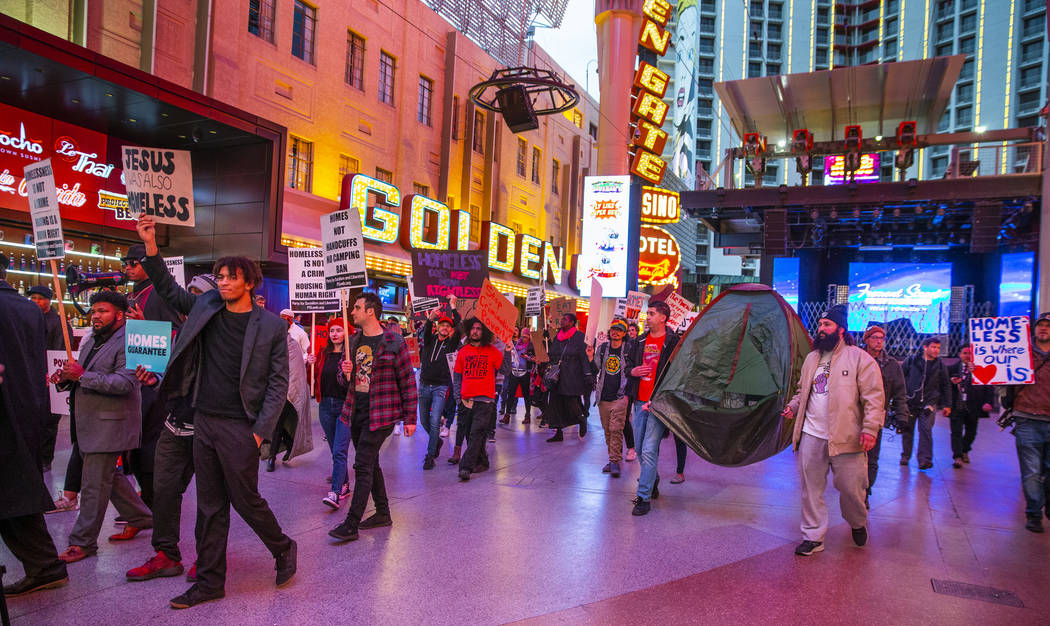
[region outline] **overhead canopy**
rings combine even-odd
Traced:
[[[846,125],[861,124],[864,137],[894,134],[900,121],[917,120],[919,134],[934,133],[947,105],[965,60],[965,54],[920,60],[844,67],[809,73],[770,76],[714,83],[715,88],[737,134],[741,137],[746,133],[757,132],[767,137],[770,146],[782,141],[791,142],[793,130],[808,128],[817,142],[842,139]]]

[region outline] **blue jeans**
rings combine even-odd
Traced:
[[[1048,487],[1050,487],[1050,422],[1017,417],[1014,432],[1019,461],[1023,492],[1026,500],[1026,515],[1031,518],[1041,518],[1048,503]]]
[[[448,386],[440,385],[431,385],[421,384],[418,391],[419,423],[422,428],[427,434],[429,438],[427,452],[427,456],[436,458],[441,447],[440,430],[441,417],[444,412]]]
[[[644,402],[634,401],[633,410],[634,415],[633,424],[636,442],[640,442],[640,452],[639,456],[641,471],[636,495],[644,501],[650,500],[653,487],[658,475],[657,466],[660,444],[667,427],[648,411],[643,410]]]
[[[340,420],[344,399],[332,397],[322,397],[319,406],[319,419],[331,452],[333,464],[332,473],[332,491],[339,493],[343,484],[348,483],[348,450],[350,443],[350,428]]]

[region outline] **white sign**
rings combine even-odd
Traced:
[[[524,316],[536,316],[541,315],[545,299],[545,287],[530,287],[527,293]]]
[[[432,297],[425,297],[417,298],[415,294],[413,277],[409,276],[407,280],[411,310],[412,314],[422,313],[426,313],[440,306],[441,302],[440,298]]]
[[[598,331],[600,314],[602,305],[603,288],[600,282],[596,279],[592,279],[592,283],[590,291],[590,298],[585,335],[585,341],[588,346],[595,346],[595,338]]]
[[[28,198],[32,221],[34,241],[37,249],[37,260],[63,259],[64,255],[64,241],[54,176],[50,159],[45,159],[24,167],[24,179],[27,186]]]
[[[354,209],[336,211],[321,217],[321,229],[324,257],[325,285],[327,289],[358,288],[367,286],[367,273],[365,259],[364,243],[362,235],[360,212]]]
[[[290,309],[295,313],[337,312],[341,310],[339,295],[333,291],[326,290],[324,254],[322,248],[288,248],[288,257]]]
[[[1034,384],[1034,359],[1031,345],[1030,322],[1026,316],[1006,317],[972,318],[968,321],[970,341],[973,351],[973,382],[978,385],[1027,384]]]
[[[591,176],[585,178],[583,201],[584,209],[581,252],[578,259],[577,286],[582,297],[589,297],[593,278],[601,284],[604,297],[615,298],[625,297],[627,293],[628,257],[628,245],[632,245],[627,240],[629,230],[630,176]]]
[[[191,227],[195,226],[193,195],[193,178],[190,151],[130,146],[123,146],[122,155],[123,176],[128,198],[128,211],[136,217],[143,212],[154,217],[156,222]]]
[[[674,329],[678,329],[688,313],[693,309],[694,305],[676,292],[672,292],[665,300],[666,304],[670,307],[670,316],[666,323],[668,327]]]
[[[179,286],[186,289],[184,256],[174,256],[172,257],[165,257],[164,261],[170,274],[171,274]]]
[[[59,391],[55,384],[48,383],[50,398],[50,413],[60,415],[70,415],[69,398],[70,392],[66,391]],[[49,376],[62,368],[67,361],[67,356],[65,350],[47,350],[47,373]]]
[[[636,322],[640,317],[642,311],[646,306],[650,296],[644,292],[630,291],[627,295],[624,314],[625,318],[631,322]]]
[[[699,312],[689,312],[684,316],[682,321],[677,331],[677,332],[682,333],[686,332],[690,327],[694,321],[699,315]]]

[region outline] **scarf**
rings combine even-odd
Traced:
[[[557,341],[565,341],[572,337],[577,330],[575,327],[573,327],[565,331],[559,331],[557,335]]]

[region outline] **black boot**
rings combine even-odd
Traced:
[[[556,431],[555,435],[545,441],[549,442],[559,442],[563,441],[563,436],[562,429],[558,428]]]

